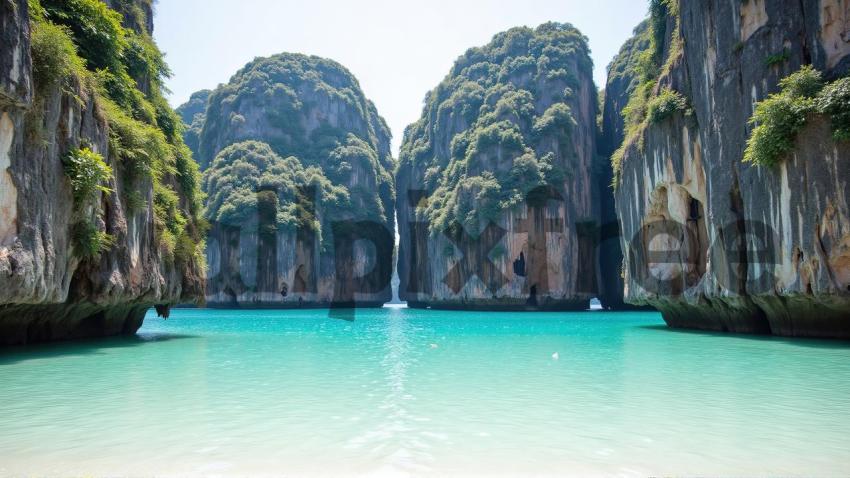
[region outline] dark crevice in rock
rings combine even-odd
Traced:
[[[514,274],[519,277],[526,277],[526,262],[524,252],[520,252],[519,257],[513,262],[513,266]]]

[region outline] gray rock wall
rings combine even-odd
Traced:
[[[284,53],[267,58],[258,58],[239,71],[230,81],[209,94],[199,92],[179,110],[196,123],[186,136],[190,144],[197,133],[201,163],[206,168],[215,169],[213,161],[226,147],[248,141],[261,141],[282,158],[294,157],[303,168],[317,167],[331,184],[346,189],[349,199],[343,207],[335,207],[316,195],[301,205],[314,212],[320,224],[319,231],[296,230],[275,224],[274,217],[264,223],[254,210],[249,220],[236,224],[228,222],[215,223],[209,237],[207,252],[208,274],[207,303],[214,307],[325,307],[331,305],[367,307],[381,306],[393,297],[389,280],[392,273],[395,226],[394,192],[391,173],[395,165],[390,150],[390,131],[374,106],[365,96],[355,78],[344,67],[330,60],[296,54]],[[333,224],[362,222],[368,221],[370,226],[353,226],[358,237],[377,229],[389,242],[383,249],[357,239],[344,254],[338,254],[337,248],[347,248],[349,244],[338,244]],[[279,208],[292,206],[292,198],[280,197]],[[276,231],[265,236],[257,227],[268,227]],[[292,177],[277,179],[283,181],[299,181]],[[370,274],[365,283],[359,279]]]
[[[688,100],[693,114],[679,113],[659,124],[650,125],[643,134],[643,148],[636,144],[627,150],[616,198],[625,254],[627,301],[657,307],[671,326],[737,332],[755,332],[791,336],[850,337],[850,229],[847,183],[850,176],[850,144],[833,141],[827,120],[815,117],[798,136],[794,154],[774,168],[742,163],[755,103],[778,91],[778,81],[809,62],[831,79],[846,72],[850,50],[850,5],[839,0],[750,0],[745,2],[707,1],[681,3],[681,33],[685,47],[658,84],[681,92]],[[785,61],[770,65],[766,58],[784,51]],[[655,284],[651,277],[665,279]]]
[[[599,185],[602,232],[599,248],[600,269],[599,298],[604,308],[618,310],[636,309],[643,307],[628,304],[624,300],[623,259],[614,193],[614,171],[609,159],[625,138],[624,123],[622,111],[628,103],[630,96],[638,86],[640,80],[637,76],[636,70],[640,55],[649,45],[647,33],[649,22],[644,20],[634,31],[634,36],[625,43],[618,54],[608,67],[608,76],[605,87],[599,143],[599,155],[603,158],[600,162]]]
[[[98,259],[81,261],[72,252],[72,191],[63,169],[63,155],[84,142],[93,150],[109,158],[108,127],[93,97],[83,85],[77,84],[69,91],[56,87],[37,95],[34,89],[30,56],[28,6],[25,0],[2,0],[0,4],[0,143],[0,344],[14,344],[136,332],[147,309],[155,305],[192,301],[200,297],[204,285],[198,270],[176,268],[162,259],[154,234],[151,187],[147,192],[148,208],[131,214],[123,203],[120,165],[113,164],[114,174],[108,185],[113,192],[101,193],[100,202],[104,215],[89,212],[98,227],[115,237],[116,245]]]
[[[594,236],[600,221],[596,147],[596,126],[597,98],[589,60],[579,33],[570,25],[549,24],[533,29],[514,29],[496,36],[490,45],[472,49],[459,59],[446,79],[429,96],[421,119],[406,130],[396,181],[400,241],[398,265],[401,299],[416,307],[499,310],[584,310],[597,294],[598,260]],[[448,212],[463,218],[466,207],[479,214],[486,207],[472,183],[478,177],[496,176],[530,181],[529,176],[508,176],[522,154],[551,159],[553,167],[567,172],[563,177],[553,180],[514,207],[502,207],[496,219],[480,220],[476,226],[464,226],[462,236],[455,230],[434,225],[428,211],[429,203],[441,200],[433,188],[451,180],[449,170],[465,176],[450,194],[470,194]],[[531,95],[530,115],[538,118],[556,103],[568,107],[573,122],[569,130],[536,132],[517,111],[505,113],[496,108],[497,119],[509,122],[522,133],[527,149],[524,154],[502,144],[479,149],[476,155],[463,158],[454,149],[471,134],[476,135],[489,123],[487,102],[509,97],[515,90]],[[545,48],[557,51],[563,39],[559,35],[574,35],[568,55],[559,57]],[[485,105],[475,104],[470,81],[482,88]],[[510,74],[505,72],[531,57],[536,66]],[[553,57],[534,58],[535,48],[539,47]],[[501,70],[498,77],[479,72]]]

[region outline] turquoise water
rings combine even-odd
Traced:
[[[679,332],[666,329],[655,313],[462,313],[385,308],[358,312],[354,322],[330,319],[325,311],[244,311],[176,310],[167,322],[149,315],[138,337],[0,351],[0,475],[124,476],[371,475],[554,475],[847,476],[850,468],[850,346],[845,343],[788,340]]]

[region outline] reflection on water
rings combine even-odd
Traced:
[[[34,346],[21,346],[0,348],[0,366],[31,360],[36,360],[51,357],[60,357],[64,356],[102,354],[108,349],[132,347],[143,345],[147,343],[194,338],[194,336],[159,332],[143,332],[134,336],[126,337],[116,337],[55,343],[41,344]]]
[[[381,463],[379,472],[394,474],[406,472],[421,472],[428,469],[424,465],[429,461],[428,446],[418,435],[416,421],[428,420],[413,415],[407,406],[408,402],[415,399],[406,389],[407,371],[411,364],[417,361],[416,354],[411,352],[411,346],[408,336],[408,329],[412,327],[404,315],[394,315],[385,324],[384,354],[380,364],[384,376],[382,386],[382,398],[378,407],[381,417],[364,433],[349,440],[347,447],[360,453],[373,455],[377,463]]]
[[[150,317],[138,337],[3,350],[0,357],[0,475],[173,476],[200,475],[480,474],[667,475],[728,475],[843,476],[849,464],[850,346],[842,342],[804,341],[671,331],[662,326],[656,313],[529,314],[465,313],[388,309],[358,312],[354,322],[333,320],[323,311],[233,311],[177,310],[167,322]]]

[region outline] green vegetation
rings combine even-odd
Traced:
[[[748,141],[743,161],[764,166],[772,166],[777,164],[793,150],[798,132],[805,126],[813,115],[824,115],[830,119],[833,130],[833,135],[836,140],[850,140],[850,78],[842,78],[828,84],[824,83],[821,73],[810,66],[804,66],[798,71],[781,80],[779,84],[780,91],[757,104],[750,122],[754,128]]]
[[[112,168],[105,163],[101,155],[93,152],[88,148],[73,150],[65,157],[65,172],[70,180],[74,197],[75,206],[80,207],[91,200],[98,191],[106,193],[112,192],[106,185],[112,174]]]
[[[642,78],[646,81],[656,78],[660,75],[662,63],[664,59],[664,48],[666,40],[671,39],[675,39],[678,35],[678,0],[650,0],[650,43],[649,48],[643,55],[641,59]],[[669,17],[675,19],[676,24],[675,28],[676,32],[668,32],[667,25]]]
[[[66,26],[71,32],[77,46],[80,56],[86,60],[87,66],[90,70],[109,69],[119,68],[122,61],[122,53],[127,45],[127,36],[122,25],[122,15],[108,8],[105,3],[99,1],[83,0],[40,0],[41,7],[40,11],[48,21]]]
[[[765,65],[769,67],[779,65],[784,63],[789,60],[790,54],[787,49],[783,49],[781,52],[775,53],[767,56],[764,61]]]
[[[348,219],[366,219],[383,223],[390,221],[394,190],[391,172],[395,164],[389,152],[390,132],[372,103],[365,98],[356,80],[344,67],[330,60],[305,55],[284,53],[267,58],[256,59],[238,72],[229,83],[211,93],[199,92],[180,111],[185,121],[192,120],[191,131],[198,132],[200,155],[205,165],[204,189],[210,194],[205,215],[210,221],[228,224],[249,224],[258,212],[257,190],[273,188],[278,190],[278,227],[308,226],[329,242],[330,222]],[[315,186],[317,217],[299,208],[315,198],[299,198],[301,187]]]
[[[244,226],[256,221],[258,191],[265,189],[277,189],[279,200],[277,222],[282,228],[308,227],[317,231],[321,229],[316,216],[302,207],[312,198],[301,198],[302,187],[312,185],[317,187],[317,196],[322,203],[342,202],[347,199],[348,193],[344,188],[332,185],[317,166],[304,168],[296,157],[281,158],[264,142],[248,141],[229,146],[218,155],[204,176],[204,187],[209,193],[206,213],[209,220],[232,226]]]
[[[618,184],[623,161],[627,151],[635,145],[639,148],[643,148],[643,133],[649,124],[663,121],[677,112],[687,112],[687,99],[669,87],[659,88],[659,80],[667,76],[672,66],[683,54],[683,46],[680,31],[679,0],[651,0],[650,5],[650,17],[645,25],[641,25],[635,31],[635,38],[626,45],[612,64],[617,66],[619,76],[634,78],[630,88],[631,92],[628,103],[623,110],[625,140],[611,157],[614,174],[613,186]],[[666,60],[664,56],[665,43],[669,44]],[[668,23],[672,20],[674,26],[673,30],[669,32]]]
[[[174,246],[182,236],[189,237],[195,243],[193,262],[202,265],[204,224],[199,215],[202,198],[199,189],[200,175],[189,150],[182,141],[182,123],[162,95],[162,79],[170,74],[161,54],[146,29],[150,0],[123,0],[116,2],[117,12],[98,0],[29,0],[32,33],[33,71],[38,93],[32,115],[42,114],[44,96],[56,86],[81,100],[90,99],[109,126],[109,156],[106,160],[87,149],[71,151],[67,158],[67,169],[76,200],[89,193],[94,183],[101,184],[114,168],[123,182],[124,198],[131,213],[145,207],[144,192],[153,185],[156,232],[167,260],[173,258]],[[77,225],[74,235],[85,257],[94,257],[111,242],[103,232],[93,233],[93,222],[86,220]],[[38,126],[42,119],[27,122]]]
[[[645,60],[643,55],[650,47],[650,41],[651,33],[649,29],[649,19],[642,21],[634,30],[632,37],[626,41],[618,53],[607,67],[608,76],[607,83],[609,87],[616,84],[623,84],[627,99],[641,83],[641,77],[636,73],[639,63]]]
[[[833,130],[833,136],[835,140],[846,141],[850,140],[850,78],[846,77],[837,80],[826,85],[818,96],[816,105],[818,112],[827,116],[830,118]]]
[[[76,256],[82,259],[98,259],[105,252],[113,247],[115,243],[115,237],[100,230],[89,219],[83,219],[76,223],[73,228],[72,236],[74,243],[74,252]]]
[[[106,164],[102,156],[86,148],[73,150],[66,155],[64,162],[65,175],[69,178],[73,192],[74,204],[74,215],[77,222],[73,225],[72,237],[74,244],[74,251],[77,256],[84,259],[97,259],[104,252],[112,247],[115,241],[113,236],[98,229],[93,223],[87,213],[86,208],[91,207],[99,213],[101,204],[98,200],[98,193],[109,193],[113,191],[106,186],[112,175],[112,168]]]
[[[433,232],[444,230],[458,220],[468,231],[478,231],[484,220],[496,220],[505,212],[522,204],[527,193],[537,187],[547,184],[562,187],[564,179],[570,172],[574,153],[571,144],[575,121],[570,105],[575,103],[576,90],[585,86],[579,83],[579,75],[586,78],[592,67],[585,38],[572,25],[548,23],[536,28],[516,28],[496,35],[488,45],[471,49],[458,59],[447,77],[427,96],[422,118],[407,128],[400,156],[400,167],[424,172],[424,183],[414,185],[433,192],[426,211]]]
[[[392,166],[387,147],[383,145],[390,136],[387,126],[378,116],[374,106],[364,95],[357,81],[349,71],[334,61],[313,56],[285,53],[254,60],[235,74],[229,83],[220,87],[210,94],[199,146],[201,166],[206,167],[223,147],[247,139],[265,141],[282,157],[295,156],[306,166],[322,164],[333,149],[346,143],[349,133],[354,134],[378,153],[381,168]],[[317,128],[308,130],[303,119],[318,102],[340,102],[345,110],[333,113],[322,110],[321,115],[344,115],[360,125],[350,129],[336,128],[329,120],[321,121]],[[275,131],[263,137],[244,133],[243,128],[247,116],[268,126]]]
[[[679,93],[668,88],[663,88],[655,97],[650,100],[647,106],[647,117],[650,122],[656,124],[661,122],[668,118],[676,112],[685,112],[688,107],[687,100]]]
[[[76,48],[66,28],[47,22],[35,22],[31,34],[31,47],[34,75],[38,80],[38,85],[43,93],[46,89],[56,86],[61,82],[84,69],[82,61],[76,54]]]
[[[256,227],[259,191],[278,191],[276,222],[279,228],[292,231],[297,227],[305,227],[316,232],[321,240],[323,230],[328,230],[327,225],[323,226],[317,213],[334,215],[334,211],[351,208],[353,195],[365,196],[370,193],[374,196],[374,191],[351,191],[347,188],[331,181],[318,165],[305,167],[295,156],[283,158],[276,154],[268,144],[256,141],[247,141],[234,144],[226,148],[217,156],[204,175],[204,189],[210,192],[207,202],[206,216],[210,221],[249,229]],[[314,188],[315,197],[305,197],[309,187]],[[315,201],[315,209],[311,210],[306,206]],[[342,219],[338,216],[332,219]]]

